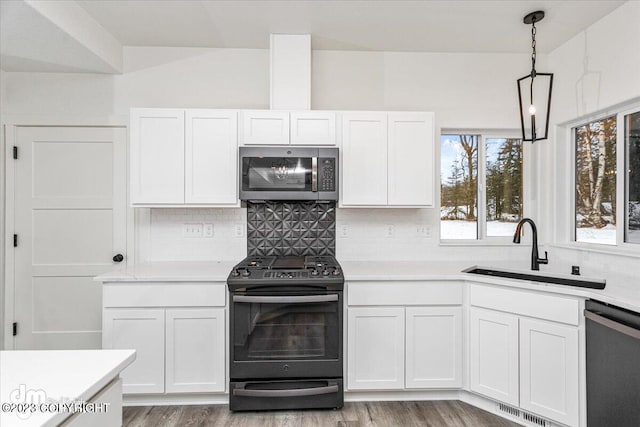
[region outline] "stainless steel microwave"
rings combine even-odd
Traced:
[[[338,148],[300,147],[280,147],[271,146],[267,147],[239,147],[240,167],[240,200],[338,200]]]

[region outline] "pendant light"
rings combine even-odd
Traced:
[[[533,142],[548,139],[549,118],[551,101],[553,77],[553,73],[543,73],[537,72],[535,68],[536,62],[536,23],[541,21],[546,14],[542,11],[536,11],[526,15],[523,20],[524,23],[532,26],[531,33],[531,41],[532,52],[531,59],[532,65],[531,72],[527,75],[517,80],[522,136],[522,140]]]

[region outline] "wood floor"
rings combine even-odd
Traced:
[[[459,401],[410,401],[406,402],[368,402],[346,403],[342,410],[325,410],[254,412],[231,413],[226,405],[126,407],[123,412],[123,427],[133,427],[159,426],[166,427],[218,426],[267,427],[293,426],[308,427],[324,426],[347,427],[383,426],[476,427],[509,427],[518,425],[488,412]]]

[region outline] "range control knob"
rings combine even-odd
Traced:
[[[318,270],[314,269],[313,269],[310,274],[312,275],[310,276],[318,276],[319,274]]]
[[[240,272],[236,269],[235,269],[231,272],[231,276],[233,277],[237,277],[240,276]]]
[[[341,273],[341,271],[337,269],[336,269],[331,273],[335,276],[339,276]]]
[[[322,273],[323,276],[329,276],[330,274],[329,270],[327,270],[325,269]]]
[[[245,270],[242,271],[241,275],[244,277],[249,277],[251,273],[250,272],[250,271],[245,269]]]

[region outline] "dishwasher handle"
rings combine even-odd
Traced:
[[[640,340],[640,330],[631,327],[618,322],[612,320],[588,310],[584,310],[584,314],[585,318],[595,322],[601,325],[636,339]]]

